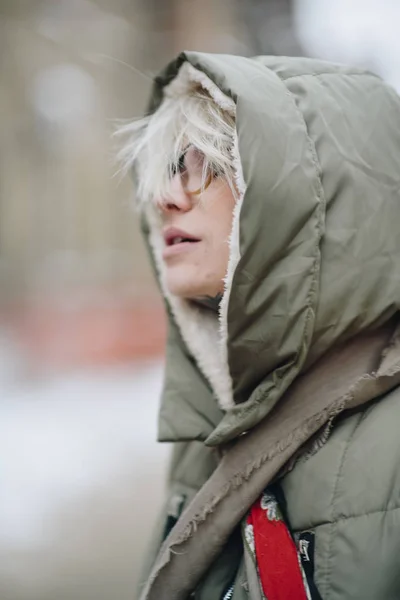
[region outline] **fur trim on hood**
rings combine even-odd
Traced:
[[[229,372],[227,343],[228,337],[227,318],[229,299],[234,273],[240,258],[239,227],[240,213],[246,186],[244,180],[236,135],[233,147],[232,158],[235,170],[235,181],[239,196],[234,209],[232,228],[229,238],[229,258],[227,271],[224,281],[224,291],[219,310],[218,321],[213,313],[186,300],[174,296],[169,293],[165,281],[165,268],[162,260],[163,240],[159,220],[152,207],[148,207],[146,215],[150,226],[150,243],[153,251],[162,289],[181,333],[182,337],[204,375],[209,382],[218,401],[220,408],[226,411],[234,406],[231,377]],[[207,75],[196,69],[186,61],[181,67],[177,76],[164,90],[165,95],[174,97],[187,92],[195,84],[200,84],[220,107],[234,116],[236,111],[235,103],[223,93]]]

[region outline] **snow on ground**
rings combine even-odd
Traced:
[[[110,598],[108,584],[115,591],[115,581],[120,587],[116,598],[132,598],[134,581],[145,543],[162,499],[168,450],[167,446],[156,443],[157,408],[162,378],[162,365],[158,362],[141,366],[117,367],[72,374],[23,383],[7,376],[19,370],[8,356],[6,369],[0,350],[0,524],[0,587],[2,600],[65,599]],[[69,591],[73,580],[73,591]]]
[[[72,500],[103,480],[125,460],[136,461],[139,468],[151,467],[154,457],[164,455],[163,448],[156,448],[156,414],[160,388],[161,367],[157,364],[138,371],[117,369],[74,375],[8,390],[0,402],[0,453],[2,457],[0,532],[0,540],[23,544],[32,543],[45,533],[41,527],[42,519],[57,511],[57,506],[67,498]]]

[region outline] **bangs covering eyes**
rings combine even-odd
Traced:
[[[168,174],[171,179],[178,173],[182,174],[184,172],[185,168],[185,158],[188,148],[188,146],[182,153],[179,157],[178,161],[176,162],[170,163],[168,167]]]
[[[207,178],[210,174],[212,178],[218,177],[223,175],[223,169],[211,160],[207,160],[203,152],[202,152],[197,148],[192,145],[188,145],[180,155],[178,161],[168,164],[168,173],[171,180],[177,174],[183,174],[191,170],[205,174]],[[186,160],[187,154],[190,149],[193,149],[193,152],[198,159],[195,164],[188,165]]]
[[[140,204],[147,202],[158,202],[160,198],[170,196],[172,179],[178,174],[185,180],[187,192],[200,193],[217,177],[224,177],[236,197],[235,178],[235,170],[233,166],[232,150],[236,137],[235,116],[218,105],[204,89],[188,87],[181,95],[173,97],[166,95],[161,104],[155,112],[140,120],[121,128],[120,133],[130,135],[130,140],[118,157],[128,169],[133,166],[136,184],[136,196]]]
[[[222,174],[220,169],[210,161],[206,159],[205,154],[193,145],[188,145],[180,155],[178,161],[169,164],[168,168],[169,178],[171,182],[178,174],[181,180],[181,184],[186,193],[193,195],[199,195],[208,188],[214,178]]]

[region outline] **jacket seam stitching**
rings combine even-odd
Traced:
[[[306,531],[311,531],[315,530],[320,527],[328,525],[333,525],[339,522],[358,518],[376,514],[394,512],[392,511],[400,510],[400,505],[388,508],[372,510],[361,513],[354,515],[348,515],[340,516],[332,520],[323,521],[305,529],[301,528],[295,531],[299,533]]]
[[[301,341],[298,346],[296,358],[294,362],[295,366],[292,363],[287,371],[296,370],[295,377],[298,373],[301,360],[301,351],[308,337],[312,337],[315,323],[315,307],[317,290],[319,283],[321,260],[321,255],[320,250],[322,237],[324,233],[325,225],[326,204],[325,191],[322,182],[322,170],[315,143],[311,136],[308,128],[308,124],[303,113],[297,104],[295,95],[285,84],[285,80],[277,74],[274,73],[282,84],[285,90],[285,94],[290,98],[294,111],[302,126],[304,134],[310,154],[311,161],[314,171],[315,195],[318,205],[315,210],[315,216],[316,240],[313,247],[314,251],[313,255],[314,263],[310,274],[311,280],[306,299],[305,304],[307,311],[305,318],[301,337]],[[262,387],[255,396],[251,405],[243,408],[240,413],[242,417],[252,413],[265,398],[265,392]],[[279,380],[275,387],[279,392],[289,377],[286,372],[282,379]],[[261,68],[265,66],[260,63]],[[303,362],[307,359],[305,355]],[[313,321],[310,323],[313,314]]]
[[[332,517],[327,551],[327,567],[325,580],[326,584],[325,589],[330,590],[330,585],[332,573],[332,548],[334,536],[334,531],[335,531],[338,519],[334,519],[335,502],[336,502],[338,494],[338,485],[342,475],[343,469],[350,443],[359,425],[363,419],[364,413],[362,413],[357,421],[346,442],[338,468],[335,480],[331,503],[331,513]],[[325,600],[329,600],[327,595]]]
[[[364,73],[356,72],[343,72],[339,71],[337,72],[325,72],[305,73],[290,75],[286,77],[281,75],[277,74],[282,81],[288,81],[293,79],[307,77],[311,77],[318,78],[322,76],[348,76],[352,77],[355,76],[368,77],[372,77],[380,80],[380,77],[376,74],[368,72],[362,72]]]
[[[307,311],[304,322],[300,345],[297,352],[295,370],[299,371],[298,363],[301,361],[301,348],[307,339],[308,336],[312,336],[315,324],[315,306],[317,290],[319,283],[321,263],[321,252],[320,254],[321,240],[324,232],[325,224],[326,204],[325,191],[322,182],[322,169],[315,143],[310,134],[307,122],[303,113],[297,104],[295,94],[286,86],[285,81],[279,77],[280,80],[285,89],[285,93],[290,99],[294,111],[302,126],[309,151],[311,160],[314,170],[315,195],[318,205],[315,211],[316,223],[315,222],[316,234],[316,240],[314,246],[314,262],[311,275],[311,280],[305,304]],[[264,398],[264,394],[260,393],[254,400],[254,405],[247,409],[251,412]],[[285,375],[275,387],[279,390],[286,380]],[[314,318],[312,321],[312,312]]]

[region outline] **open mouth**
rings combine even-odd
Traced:
[[[177,236],[172,238],[167,242],[167,246],[172,246],[183,243],[187,242],[188,243],[195,243],[199,241],[198,239],[185,237],[179,236]]]
[[[174,227],[170,227],[164,231],[164,240],[167,247],[173,246],[184,243],[192,243],[201,241],[193,235],[183,230],[178,229]]]
[[[164,233],[164,238],[165,246],[163,254],[164,258],[168,257],[183,251],[191,249],[195,244],[200,242],[201,240],[190,234],[181,230],[174,228],[168,228]]]

